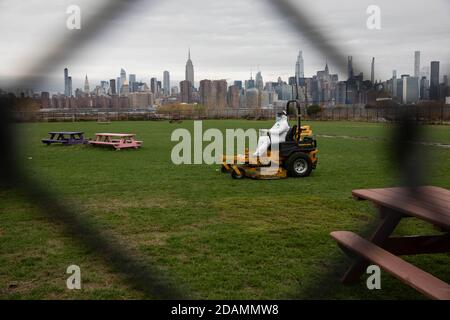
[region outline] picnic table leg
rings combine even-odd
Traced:
[[[386,240],[392,233],[400,221],[403,216],[403,214],[388,208],[384,207],[379,207],[380,215],[380,221],[377,226],[375,230],[369,239],[370,241],[378,246],[383,247],[383,244]],[[353,262],[344,275],[341,281],[345,284],[353,284],[357,282],[361,276],[366,270],[369,265],[368,261],[358,256]]]

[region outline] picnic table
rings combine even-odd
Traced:
[[[96,133],[94,140],[89,141],[89,144],[96,146],[111,146],[118,150],[125,148],[134,148],[136,149],[141,147],[142,141],[135,140],[135,134],[121,133]]]
[[[57,131],[55,132],[49,132],[50,137],[48,139],[44,139],[40,140],[45,144],[48,145],[55,143],[60,143],[64,145],[68,145],[83,144],[87,142],[84,137],[84,132],[71,132]]]
[[[450,253],[450,191],[439,187],[429,186],[414,188],[385,188],[352,190],[353,196],[358,199],[372,201],[379,210],[380,218],[378,224],[370,237],[365,239],[350,231],[337,231],[331,232],[331,237],[335,239],[344,252],[355,259],[352,264],[342,278],[343,284],[351,284],[357,282],[370,263],[375,264],[392,275],[430,298],[450,300],[450,285],[400,258],[399,255],[411,255],[431,253]],[[439,228],[442,232],[438,235],[399,237],[390,236],[402,218],[413,217],[427,222]]]

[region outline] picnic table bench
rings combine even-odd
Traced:
[[[134,148],[136,149],[141,147],[142,141],[135,140],[135,134],[117,133],[96,133],[94,140],[89,141],[89,144],[96,146],[111,146],[118,150],[125,148]]]
[[[54,132],[49,132],[50,137],[47,139],[43,139],[41,140],[44,144],[49,145],[55,143],[60,143],[64,145],[84,144],[88,141],[84,138],[84,132],[71,132],[58,131]]]
[[[380,219],[378,224],[370,237],[365,239],[350,231],[337,231],[331,232],[331,237],[336,240],[345,253],[354,258],[354,261],[342,278],[343,284],[351,284],[357,282],[370,263],[376,264],[381,268],[430,298],[450,300],[450,285],[443,281],[403,260],[397,256],[431,253],[450,253],[450,190],[432,186],[425,186],[416,188],[385,188],[352,190],[353,196],[358,199],[372,201],[379,209]],[[442,234],[437,235],[398,237],[390,236],[401,220],[401,218],[414,217],[430,223],[441,230]]]

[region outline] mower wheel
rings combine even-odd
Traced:
[[[312,162],[307,154],[300,152],[298,152],[293,154],[287,159],[286,164],[286,168],[290,177],[305,177],[309,176],[313,168]]]
[[[235,171],[235,170],[232,169],[231,174],[232,178],[235,179],[243,179],[245,176],[245,172],[243,168],[239,167],[238,166],[238,171],[241,173],[237,174]]]

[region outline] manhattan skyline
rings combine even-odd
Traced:
[[[48,82],[35,90],[65,91],[60,79],[61,68],[68,67],[72,77],[73,87],[83,87],[84,78],[87,73],[92,84],[115,77],[121,68],[137,75],[137,81],[149,82],[151,77],[162,79],[163,71],[169,70],[172,84],[185,79],[185,65],[187,50],[190,46],[197,84],[199,79],[224,79],[228,81],[248,79],[252,69],[254,76],[260,69],[266,81],[276,81],[279,75],[285,80],[293,74],[299,49],[303,52],[305,76],[309,76],[322,69],[327,58],[326,53],[318,52],[314,45],[293,30],[288,23],[263,1],[193,1],[188,7],[177,1],[163,1],[142,2],[139,6],[112,23],[104,31],[62,63],[54,66],[53,72],[45,76]],[[376,57],[376,70],[375,79],[388,79],[394,69],[400,74],[414,74],[414,51],[421,51],[421,66],[427,66],[431,60],[441,61],[442,74],[448,73],[449,67],[448,61],[450,42],[448,35],[450,24],[447,14],[450,5],[444,1],[438,0],[425,5],[418,1],[400,1],[394,5],[387,1],[378,1],[382,15],[382,30],[367,30],[365,23],[367,18],[366,9],[370,1],[349,1],[339,4],[332,1],[319,0],[302,8],[315,18],[322,29],[347,54],[353,56],[354,64],[362,67],[365,77],[370,76],[370,65],[372,57]],[[62,1],[59,5],[44,1],[21,4],[11,1],[4,1],[0,6],[0,26],[9,32],[0,40],[3,60],[0,75],[0,87],[22,75],[35,58],[45,53],[45,45],[71,31],[65,29],[66,7],[71,1]],[[91,4],[87,1],[79,1],[82,13],[87,11],[85,19],[94,13],[100,4]],[[327,59],[330,69],[338,71],[334,62]],[[346,75],[339,73],[341,80]],[[298,1],[299,5],[307,2]]]

